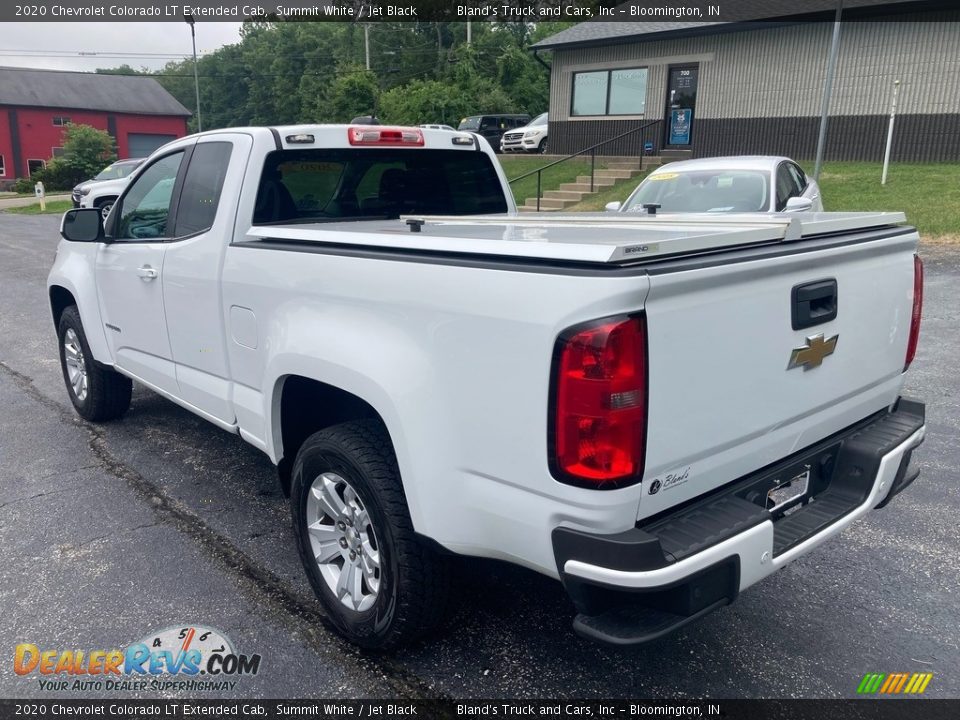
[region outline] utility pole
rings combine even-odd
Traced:
[[[881,185],[886,185],[887,178],[890,159],[897,103],[897,97],[900,84],[900,79],[894,81],[894,87],[888,129],[884,160],[882,174]]]
[[[370,56],[370,41],[369,36],[370,24],[365,22],[364,27],[365,53],[365,66],[368,71],[371,69]]]
[[[468,20],[466,23],[466,42],[468,46],[472,43],[471,21]]]
[[[194,16],[190,13],[184,13],[184,21],[190,26],[191,32],[193,51],[193,66],[195,81],[196,109],[197,117],[197,124],[198,132],[202,132],[202,123],[200,105],[197,54],[196,52],[195,31],[195,21]]]
[[[843,0],[838,0],[838,4],[835,17],[832,40],[821,110],[821,117],[814,173],[814,180],[819,181],[823,158],[828,116],[839,45]]]

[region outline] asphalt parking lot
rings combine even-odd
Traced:
[[[933,672],[927,697],[960,697],[960,537],[956,526],[960,497],[960,378],[960,248],[926,247],[926,295],[919,356],[909,376],[907,393],[927,400],[928,436],[916,456],[923,473],[915,485],[889,505],[695,625],[642,648],[617,651],[576,638],[569,626],[573,612],[558,583],[530,572],[492,562],[465,560],[458,565],[458,608],[445,632],[406,651],[387,656],[358,652],[327,629],[297,560],[286,501],[278,489],[272,464],[259,451],[142,388],[135,388],[132,408],[123,421],[97,426],[84,423],[73,413],[61,377],[44,283],[58,239],[59,217],[0,215],[0,651],[12,658],[14,645],[29,641],[45,649],[118,648],[161,628],[197,623],[223,630],[242,652],[262,654],[260,673],[241,680],[234,692],[210,693],[208,697],[482,698],[851,697],[865,672]],[[0,664],[0,697],[43,697],[35,677],[16,677],[9,661]]]

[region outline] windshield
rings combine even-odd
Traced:
[[[462,119],[458,127],[459,130],[463,130],[474,131],[479,129],[481,120],[481,116],[475,116]]]
[[[288,150],[271,152],[267,157],[256,200],[253,222],[278,224],[332,220],[359,220],[379,218],[398,218],[401,214],[456,215],[505,213],[507,206],[499,177],[487,153],[470,151],[391,147],[358,149]]]
[[[751,170],[721,170],[717,169],[680,172],[667,171],[653,174],[643,181],[632,196],[624,203],[623,212],[644,212],[643,204],[660,204],[660,212],[746,212],[767,211],[769,207],[769,181],[767,173]]]
[[[548,121],[548,113],[542,113],[529,122],[527,126],[539,126],[546,125]]]
[[[102,170],[93,180],[107,180],[118,179],[126,177],[135,170],[139,163],[115,163]]]

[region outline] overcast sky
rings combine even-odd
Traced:
[[[186,23],[164,22],[143,23],[129,22],[37,22],[33,23],[0,23],[0,66],[12,66],[84,71],[92,71],[99,67],[115,67],[126,63],[137,69],[145,66],[151,69],[161,68],[169,60],[192,55],[190,30]],[[240,22],[206,22],[197,20],[196,29],[198,54],[211,52],[224,45],[239,42]]]

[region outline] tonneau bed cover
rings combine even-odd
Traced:
[[[760,245],[791,242],[809,238],[893,226],[906,222],[903,212],[833,212],[785,214],[706,214],[677,216],[537,213],[518,215],[445,216],[404,216],[397,220],[338,221],[291,225],[260,225],[251,227],[246,239],[252,242],[266,241],[357,246],[412,251],[474,254],[606,264],[616,264]]]

